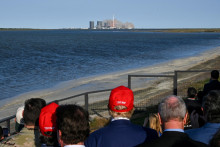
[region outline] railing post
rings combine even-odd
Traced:
[[[131,89],[131,75],[128,75],[128,88]]]
[[[10,134],[10,119],[8,119],[7,122],[8,133]]]
[[[174,77],[173,81],[174,79],[173,84],[173,88],[174,86],[173,93],[175,95],[177,95],[177,78],[178,80],[177,75],[177,71],[174,71],[175,75],[174,73]]]
[[[85,108],[88,112],[88,93],[86,93],[85,96]]]

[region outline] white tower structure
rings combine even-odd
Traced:
[[[111,27],[115,28],[115,23],[114,14],[113,16],[113,26]]]

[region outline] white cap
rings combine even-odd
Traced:
[[[24,124],[23,116],[24,106],[22,106],[18,108],[16,114],[16,120],[18,124]]]

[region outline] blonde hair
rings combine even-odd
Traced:
[[[117,112],[110,110],[109,111],[110,115],[114,118],[119,117],[124,117],[130,119],[134,111],[134,109],[133,107],[130,111],[126,112]],[[122,110],[127,109],[127,107],[122,105],[115,106],[115,109],[118,110]]]
[[[149,128],[151,128],[157,131],[159,137],[160,133],[162,133],[162,127],[161,127],[158,114],[154,113],[150,113],[152,114],[149,114]]]

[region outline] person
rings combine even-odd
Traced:
[[[0,140],[1,142],[4,138],[4,134],[3,129],[0,125]]]
[[[40,137],[41,147],[54,146],[59,146],[59,144],[57,140],[57,135],[56,118],[56,113],[55,115],[56,110],[59,105],[53,102],[49,104],[41,109],[40,115],[39,118],[39,128],[41,133]]]
[[[191,114],[194,109],[195,111],[195,108],[199,106],[201,109],[201,106],[197,101],[196,99],[197,91],[194,87],[189,87],[187,90],[187,100],[186,98],[185,102],[189,115]]]
[[[24,126],[24,121],[23,116],[24,106],[22,106],[18,108],[16,113],[15,122],[15,129],[16,133],[19,133]],[[37,104],[39,108],[44,108],[42,107],[46,106],[46,101],[44,99],[38,98],[34,98],[36,102],[36,104]]]
[[[189,123],[187,128],[198,128],[204,125],[205,122],[204,121],[202,115],[203,117],[203,113],[201,109],[201,105],[196,98],[197,94],[197,90],[193,87],[189,87],[187,90],[187,100],[186,98],[185,102],[187,109],[189,117]],[[200,121],[194,121],[197,117],[199,120]]]
[[[202,105],[204,116],[206,121],[205,125],[200,128],[192,129],[186,131],[190,138],[194,139],[192,140],[200,141],[206,144],[209,144],[209,142],[213,136],[218,130],[220,127],[220,91],[214,90],[212,91],[210,91],[208,95],[204,97],[203,105]]]
[[[88,112],[81,107],[77,105],[61,105],[57,108],[56,112],[56,116],[57,118],[56,122],[58,135],[58,140],[61,146],[62,147],[69,147],[73,146],[84,147],[84,142],[89,135],[90,130],[89,121],[89,117]]]
[[[42,105],[38,105],[44,100],[37,98],[32,98],[25,101],[23,116],[24,122],[24,127],[19,133],[6,138],[6,139],[2,141],[0,146],[14,146],[16,145],[17,147],[22,146],[40,146],[39,136],[38,121],[41,109]]]
[[[142,126],[136,125],[131,123],[129,119],[130,119],[134,111],[134,98],[132,90],[124,86],[120,86],[112,90],[109,98],[109,102],[108,106],[110,115],[112,118],[110,123],[106,126],[105,127],[95,131],[96,132],[91,133],[89,137],[85,142],[86,147],[132,147],[137,146],[142,143],[158,137],[157,132],[154,130],[149,128],[145,128]]]
[[[162,129],[161,125],[159,121],[159,118],[157,113],[152,113],[150,114],[149,115],[149,119],[148,117],[146,118],[145,119],[143,126],[145,127],[149,126],[148,127],[153,129],[157,131],[159,137],[160,136],[162,135]]]
[[[209,143],[210,147],[220,147],[220,127],[219,129],[210,141]]]
[[[186,108],[184,101],[180,98],[176,96],[172,95],[172,96],[165,97],[159,105],[158,110],[159,114],[158,112],[159,119],[164,129],[163,133],[160,138],[149,143],[146,143],[140,146],[145,147],[159,147],[163,146],[170,147],[180,147],[184,146],[184,147],[188,146],[201,147],[205,147],[206,145],[200,142],[195,141],[189,138],[187,134],[185,133],[184,132],[184,125],[186,121],[187,117]]]
[[[16,122],[15,125],[15,129],[16,133],[19,133],[24,126],[24,121],[23,116],[24,106],[22,106],[18,108],[16,113],[15,122]]]
[[[207,95],[209,92],[209,91],[214,90],[220,90],[220,82],[218,81],[219,75],[219,71],[218,70],[214,70],[212,71],[211,72],[211,78],[208,84],[207,82],[204,86],[203,91],[203,96]]]

